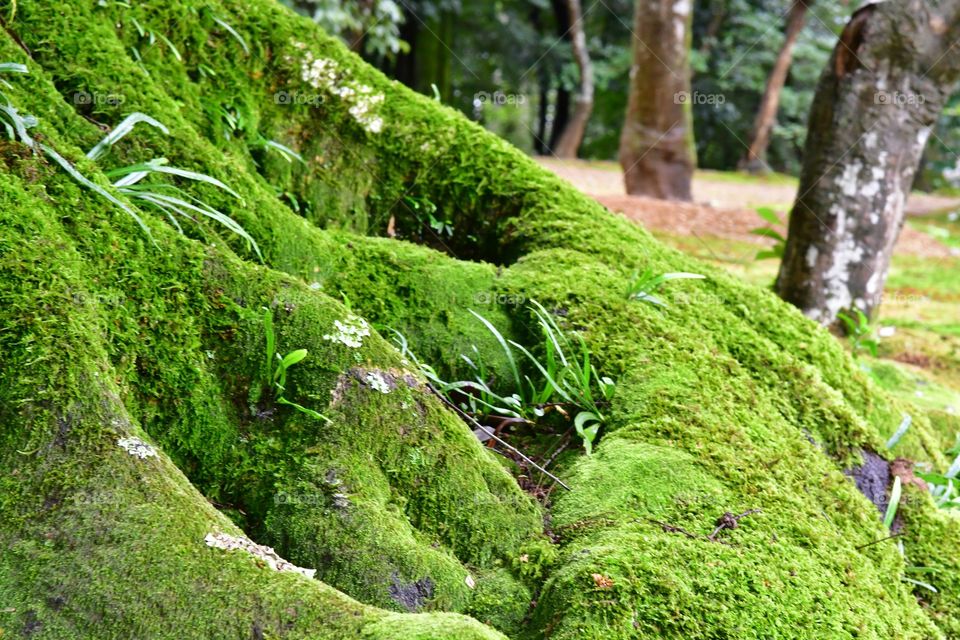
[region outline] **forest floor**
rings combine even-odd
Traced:
[[[765,177],[754,177],[745,174],[698,170],[693,183],[694,203],[670,203],[646,197],[630,196],[625,193],[620,167],[616,162],[560,160],[540,157],[540,164],[567,180],[583,192],[594,197],[610,209],[642,224],[652,231],[660,231],[684,236],[729,238],[759,245],[770,244],[769,239],[750,233],[754,228],[767,225],[756,213],[757,207],[770,207],[784,215],[789,209],[796,195],[797,181],[789,176],[775,174]],[[898,243],[898,252],[933,257],[947,257],[960,254],[960,249],[954,251],[945,243],[912,225],[906,228]],[[960,199],[930,194],[914,193],[907,203],[907,214],[912,218],[928,218],[960,208]]]
[[[960,214],[960,198],[914,193],[907,203],[908,220],[898,242],[880,313],[873,326],[880,344],[879,360],[863,355],[864,367],[869,368],[880,385],[926,410],[960,413]],[[662,242],[724,268],[759,286],[770,286],[779,267],[776,259],[756,260],[757,251],[770,246],[773,240],[750,233],[753,229],[769,226],[756,212],[757,207],[772,207],[784,221],[796,194],[797,180],[781,175],[754,177],[738,173],[698,171],[694,179],[694,203],[679,203],[625,195],[620,168],[616,162],[574,161],[541,158],[537,161],[611,209],[643,225]]]

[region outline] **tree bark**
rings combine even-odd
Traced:
[[[775,121],[781,92],[785,84],[792,60],[792,50],[802,30],[809,5],[805,0],[796,0],[790,9],[787,20],[784,40],[768,79],[754,123],[747,152],[739,164],[739,169],[754,172],[764,172],[769,169],[765,160],[771,132]]]
[[[555,155],[555,150],[562,134],[570,120],[571,92],[563,82],[561,65],[548,65],[549,70],[550,86],[556,85],[556,97],[553,104],[553,115],[549,130],[549,138],[544,140],[547,153]],[[551,0],[555,22],[557,41],[571,41],[572,17],[569,10],[567,0]]]
[[[663,0],[636,0],[634,30],[635,36],[627,110],[620,142],[619,160],[624,170],[627,193],[667,199],[690,200],[692,172],[695,165],[691,107],[689,56],[691,13],[690,3],[684,0],[674,3]]]
[[[400,37],[411,45],[409,51],[398,55],[395,67],[395,78],[404,84],[425,95],[434,97],[434,85],[443,103],[449,103],[453,97],[452,74],[452,61],[449,47],[444,43],[452,41],[453,15],[447,11],[438,12],[436,16],[422,18],[416,15],[411,8],[405,5],[405,18],[400,29]]]
[[[776,284],[777,293],[823,325],[834,323],[838,312],[856,307],[870,316],[880,303],[894,245],[903,224],[904,205],[926,141],[958,79],[960,57],[952,49],[957,37],[960,0],[950,0],[937,5],[923,0],[871,4],[856,12],[847,25],[820,80],[811,112],[799,190],[790,219],[788,240]]]
[[[573,114],[560,136],[554,152],[558,158],[576,158],[578,150],[582,142],[588,121],[593,108],[594,91],[593,72],[586,39],[580,0],[566,0],[570,19],[570,37],[574,59],[578,67],[580,83]]]

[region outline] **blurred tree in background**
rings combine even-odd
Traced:
[[[549,155],[555,153],[562,131],[572,117],[582,88],[573,46],[568,0],[282,0],[345,40],[356,52],[390,76],[461,111],[527,152]],[[776,59],[784,44],[785,30],[794,1],[786,0],[694,0],[691,55],[692,77],[691,94],[700,97],[692,105],[698,167],[734,171],[747,152],[755,119]],[[630,0],[596,0],[582,3],[582,25],[593,74],[593,107],[580,148],[580,158],[615,160],[627,103],[634,6]],[[794,46],[766,152],[766,162],[771,170],[797,175],[800,171],[809,111],[819,76],[855,4],[811,2]],[[945,111],[924,157],[916,184],[929,189],[960,185],[960,168],[955,151],[960,149],[960,100],[954,99]]]

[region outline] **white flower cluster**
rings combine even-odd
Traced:
[[[210,547],[230,551],[239,549],[247,552],[266,563],[270,568],[281,572],[286,571],[297,572],[311,579],[315,576],[316,570],[299,567],[281,558],[272,548],[257,544],[245,537],[237,537],[222,533],[210,533],[205,536],[204,541]]]
[[[373,389],[383,394],[389,394],[391,391],[390,385],[381,373],[374,371],[366,373],[365,379],[368,385]]]
[[[315,88],[325,90],[338,97],[349,105],[348,110],[350,114],[363,128],[372,133],[378,133],[382,131],[384,123],[382,118],[375,114],[376,107],[384,102],[384,94],[375,92],[369,85],[352,83],[341,78],[342,74],[336,61],[324,58],[315,58],[303,43],[295,42],[295,46],[305,52],[301,65],[301,79]]]
[[[149,457],[156,457],[157,453],[156,449],[147,443],[136,437],[120,438],[116,443],[131,455],[135,456],[141,459],[145,459]]]
[[[360,318],[349,318],[344,321],[336,320],[334,324],[335,333],[324,335],[323,339],[342,343],[349,348],[359,348],[362,346],[363,338],[370,335],[370,331],[369,326],[366,321]]]

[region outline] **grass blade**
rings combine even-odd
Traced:
[[[518,390],[522,389],[522,382],[512,351],[501,333],[485,318],[471,309],[468,311],[481,321],[490,332],[492,333],[503,349],[507,358],[516,386]]]
[[[229,24],[223,20],[217,17],[213,17],[214,22],[224,28],[241,46],[246,55],[250,56],[250,51],[245,41],[239,33]]]
[[[883,524],[885,528],[890,529],[895,518],[901,497],[902,485],[900,477],[896,476],[892,487],[890,500],[884,517]]]
[[[148,124],[158,129],[168,136],[170,131],[161,123],[148,115],[138,112],[129,115],[123,120],[106,136],[86,154],[88,159],[95,160],[102,156],[109,148],[115,144],[132,131],[135,126],[140,123]]]
[[[120,208],[134,219],[155,246],[157,245],[148,226],[143,221],[131,208],[99,185],[91,181],[74,168],[72,164],[70,163],[51,148],[45,145],[41,145],[41,149],[64,169],[74,180],[103,197]]]

